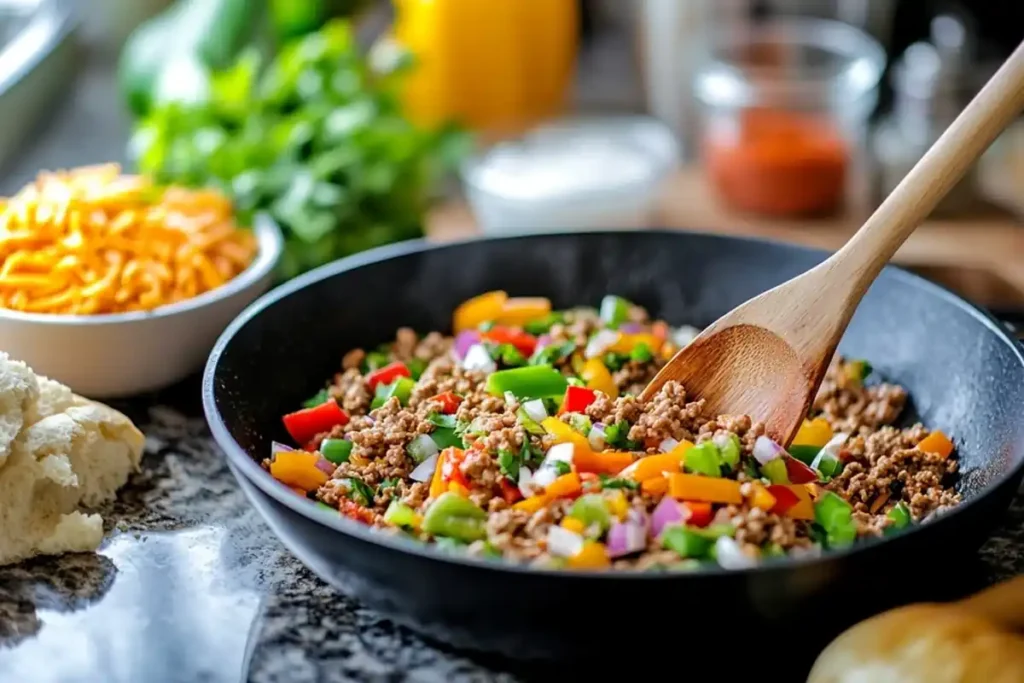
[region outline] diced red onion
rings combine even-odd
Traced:
[[[468,350],[462,362],[463,368],[467,370],[475,370],[490,373],[497,370],[496,364],[485,347],[480,344],[474,344]]]
[[[642,324],[635,322],[625,322],[619,326],[619,330],[624,333],[629,334],[635,334],[643,332],[644,328]]]
[[[673,343],[680,347],[684,347],[689,344],[700,334],[701,330],[695,327],[687,325],[683,325],[672,331],[672,339]]]
[[[759,463],[763,465],[782,456],[786,452],[781,446],[766,436],[759,436],[755,442],[753,450],[753,456]]]
[[[588,436],[589,443],[592,449],[596,451],[600,451],[604,449],[606,444],[605,425],[600,422],[594,422]]]
[[[480,339],[479,333],[475,330],[464,330],[457,335],[454,342],[454,350],[456,355],[459,360],[464,360],[470,348],[479,343]]]
[[[666,453],[670,452],[678,446],[679,442],[673,438],[669,437],[661,441],[658,448],[661,453]]]
[[[539,336],[536,344],[534,349],[534,353],[542,350],[553,343],[553,337],[549,334],[546,333]]]
[[[585,355],[588,359],[603,355],[607,349],[616,343],[619,339],[619,334],[613,330],[602,329],[595,333],[588,342],[585,348]]]
[[[756,559],[746,554],[735,540],[727,536],[722,536],[717,539],[715,544],[716,558],[719,565],[726,569],[731,569],[736,570],[756,567],[758,563]]]
[[[419,434],[408,444],[407,451],[411,458],[417,463],[421,463],[432,456],[437,454],[440,450],[437,444],[432,437],[426,434]]]
[[[628,518],[626,522],[614,522],[609,531],[607,539],[607,549],[609,557],[615,558],[642,551],[647,547],[647,537],[646,528],[634,520]]]
[[[517,485],[521,494],[525,497],[530,497],[534,494],[535,482],[531,471],[525,467],[520,467]]]
[[[531,419],[539,423],[548,417],[546,409],[542,400],[538,399],[533,399],[522,404],[522,408]]]
[[[549,529],[547,537],[547,549],[550,554],[561,557],[571,557],[577,555],[583,548],[584,544],[584,540],[582,536],[560,526],[552,525]]]
[[[321,457],[316,461],[315,465],[320,471],[324,472],[329,475],[333,475],[337,466],[333,463],[323,457]]]
[[[280,443],[281,442],[272,441],[271,451],[272,455],[281,452],[289,452],[297,450],[293,447]]]
[[[685,522],[686,518],[688,517],[687,512],[677,501],[669,496],[664,496],[654,510],[651,519],[651,526],[650,530],[652,537],[658,537],[667,525]]]
[[[430,481],[433,476],[438,460],[438,454],[434,454],[418,465],[409,475],[412,480],[419,482],[425,482]]]

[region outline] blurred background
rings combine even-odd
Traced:
[[[279,276],[283,280],[318,264],[379,244],[423,235],[436,239],[529,230],[658,227],[744,233],[836,249],[897,183],[1024,36],[1024,3],[911,0],[0,0],[0,192],[11,194],[41,171],[114,160],[169,182],[216,185],[229,191],[242,212],[269,211],[286,229],[289,251]],[[1024,309],[1024,132],[1019,126],[1004,135],[981,163],[903,248],[896,260],[1006,315]]]

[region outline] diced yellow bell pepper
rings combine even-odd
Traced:
[[[833,430],[826,419],[819,417],[812,420],[804,420],[792,442],[794,446],[799,445],[806,446],[823,447],[833,436]]]
[[[474,297],[464,302],[457,307],[453,315],[453,328],[456,333],[469,329],[475,329],[482,323],[496,320],[501,314],[508,297],[505,291],[492,291]]]
[[[315,490],[328,481],[329,475],[320,469],[316,465],[321,456],[315,452],[297,451],[276,452],[270,466],[270,473],[274,478],[292,488],[296,488],[306,492]]]
[[[623,492],[619,489],[614,489],[606,494],[606,498],[610,512],[621,520],[625,518],[629,510],[629,504]]]
[[[586,436],[577,431],[556,417],[547,417],[541,423],[542,427],[551,435],[554,437],[556,443],[572,442],[578,452],[588,452],[590,449],[589,442]]]
[[[467,499],[469,495],[469,490],[465,486],[458,482],[452,481],[448,485],[448,491],[456,494]]]
[[[617,353],[627,354],[640,344],[644,344],[653,353],[657,353],[662,346],[663,340],[653,334],[645,333],[626,334],[621,333],[617,341],[608,348],[607,351]]]
[[[785,515],[794,519],[807,520],[811,520],[815,519],[814,508],[811,492],[805,486],[799,485],[786,485],[798,498],[799,502],[787,510]]]
[[[762,485],[758,483],[754,483],[753,488],[753,492],[750,499],[752,505],[765,511],[771,510],[777,502],[775,497]]]
[[[587,383],[587,388],[597,391],[601,391],[613,399],[617,398],[619,393],[617,387],[611,374],[602,361],[598,358],[590,358],[584,365],[580,374],[581,378]]]
[[[513,509],[524,511],[532,514],[543,508],[550,502],[550,498],[543,494],[526,498],[514,504]]]
[[[565,517],[561,523],[562,527],[568,530],[581,535],[584,533],[586,527],[583,521],[573,517]]]
[[[581,492],[581,481],[577,472],[570,472],[556,478],[550,485],[545,488],[545,495],[550,499],[575,496]]]
[[[601,543],[592,541],[586,541],[579,553],[567,560],[570,567],[582,569],[596,569],[605,568],[610,565],[610,560],[605,545]]]
[[[429,489],[429,498],[436,498],[442,495],[448,489],[443,477],[443,469],[445,458],[445,452],[442,451],[437,460],[434,472]]]
[[[660,353],[663,359],[670,359],[678,352],[679,348],[675,345],[671,343],[666,342],[661,349]]]
[[[522,326],[532,321],[544,318],[551,313],[552,307],[549,299],[540,297],[521,297],[519,298],[510,298],[505,301],[495,322],[502,325],[513,326]]]

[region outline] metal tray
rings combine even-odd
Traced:
[[[74,43],[71,39],[79,22],[74,11],[74,0],[0,0],[0,123],[0,167],[6,166],[12,154],[35,132],[37,125],[59,106],[58,102],[77,71]]]

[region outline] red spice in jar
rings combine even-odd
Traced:
[[[713,184],[728,203],[739,209],[774,216],[821,214],[834,210],[842,201],[849,159],[848,145],[834,123],[812,115],[769,109],[752,109],[743,112],[735,123],[713,123],[705,135],[704,148],[706,164]]]

